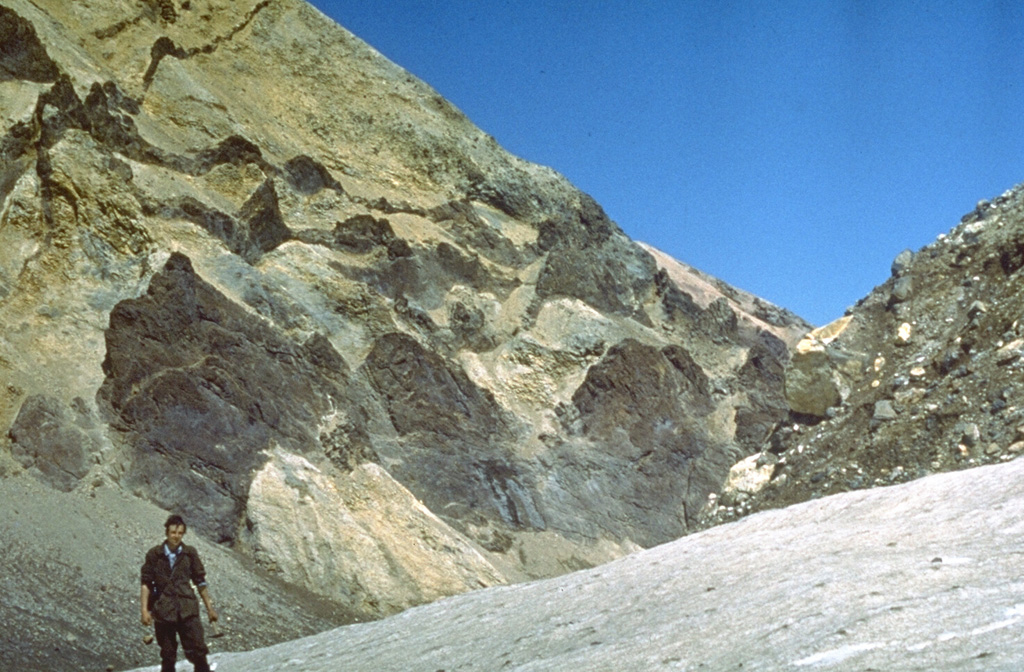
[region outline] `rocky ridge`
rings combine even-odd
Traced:
[[[813,331],[796,346],[786,377],[786,396],[792,411],[788,422],[779,425],[762,449],[735,468],[723,498],[712,497],[704,513],[704,524],[713,524],[751,512],[841,492],[903,482],[934,473],[1012,460],[1024,450],[1024,297],[1020,273],[1024,258],[1024,189],[1018,185],[991,201],[982,201],[951,230],[917,252],[906,250],[893,261],[891,277],[831,324]]]
[[[717,491],[735,459],[756,449],[788,412],[782,382],[790,347],[810,327],[794,316],[630,241],[593,200],[553,171],[512,157],[437,94],[300,0],[81,0],[0,0],[0,350],[0,475],[14,483],[29,477],[68,497],[114,490],[187,515],[194,534],[219,543],[243,563],[299,591],[314,591],[348,619],[375,618],[453,593],[586,567],[676,538],[694,527],[708,494]],[[27,650],[48,651],[50,633],[71,627],[50,612],[50,602],[0,602],[4,620],[35,619],[16,646],[3,642],[3,666],[25,665]],[[56,671],[82,649],[117,666],[134,662],[119,643],[102,639],[69,641],[45,663]],[[86,573],[79,614],[107,583]],[[266,644],[240,628],[236,647]],[[0,569],[11,583],[20,564]],[[145,550],[118,546],[127,557]]]

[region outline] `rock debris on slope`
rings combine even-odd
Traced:
[[[733,472],[738,487],[728,488],[723,498],[712,497],[702,516],[708,525],[756,511],[841,492],[912,480],[927,474],[1007,461],[1024,451],[1024,296],[1020,273],[1024,260],[1024,189],[1017,186],[990,202],[984,200],[951,231],[917,252],[905,251],[893,261],[892,276],[835,322],[810,333],[796,348],[784,382],[791,414],[787,422],[780,423],[754,458]],[[753,463],[762,471],[755,484],[739,485]]]
[[[0,619],[6,626],[2,649],[2,669],[56,672],[117,669],[143,665],[157,659],[155,647],[143,645],[142,636],[150,630],[139,624],[138,585],[142,554],[163,539],[163,523],[168,514],[150,503],[105,486],[66,493],[44,485],[24,474],[0,480],[0,500],[5,514],[0,518]],[[224,618],[224,637],[214,640],[219,648],[238,650],[277,643],[355,621],[361,615],[283,582],[276,575],[255,569],[250,561],[189,531],[185,541],[198,547],[210,576],[212,594]]]

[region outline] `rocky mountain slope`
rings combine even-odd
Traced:
[[[898,255],[889,278],[839,320],[814,331],[797,317],[627,238],[594,201],[551,170],[512,157],[437,94],[300,0],[0,0],[0,503],[0,621],[16,624],[0,638],[0,667],[57,670],[137,666],[150,659],[137,624],[137,565],[168,510],[183,512],[208,563],[228,625],[217,650],[248,649],[387,615],[459,593],[486,590],[257,654],[222,657],[222,669],[369,659],[373,669],[565,668],[612,669],[835,668],[1017,669],[1021,603],[1009,542],[1020,526],[1019,453],[1024,452],[1024,292],[1024,190],[1017,188],[977,207],[931,246]],[[496,587],[608,563],[549,582]],[[748,520],[677,538],[761,510]],[[843,494],[913,480],[894,489]]]
[[[897,671],[922,670],[1011,672],[1024,666],[1024,587],[1020,580],[1019,537],[1024,528],[1024,459],[969,471],[941,474],[892,487],[846,493],[780,510],[759,513],[592,569],[529,584],[491,588],[415,608],[381,621],[342,628],[259,651],[216,655],[219,672],[297,669],[313,672],[347,669],[381,672],[467,672],[471,670],[760,670]]]
[[[723,500],[712,497],[703,515],[707,525],[750,512],[840,492],[906,481],[932,473],[1012,460],[1024,450],[1024,289],[1020,270],[1024,267],[1024,187],[1015,187],[989,202],[983,201],[947,234],[917,252],[904,251],[892,263],[892,276],[835,322],[814,331],[798,344],[786,376],[786,397],[793,411],[789,422],[779,425],[763,449],[733,471],[735,483]]]
[[[736,459],[756,451],[789,411],[782,386],[790,348],[810,327],[788,313],[630,241],[599,207],[552,170],[513,158],[440,96],[300,0],[0,0],[0,473],[15,494],[34,480],[46,487],[32,496],[42,502],[77,502],[61,506],[67,527],[117,537],[105,524],[88,520],[92,497],[133,496],[191,521],[192,532],[265,581],[326,600],[323,620],[297,618],[279,633],[282,638],[340,620],[375,618],[462,591],[590,566],[676,538],[698,525],[709,494],[717,492]],[[117,666],[138,662],[113,633],[130,631],[136,605],[111,600],[101,628],[88,628],[90,608],[107,591],[130,600],[136,590],[128,561],[111,577],[75,545],[63,570],[68,590],[46,592],[41,600],[11,591],[0,602],[2,621],[33,623],[0,641],[3,667],[41,663],[30,652],[53,652],[53,632],[106,633],[68,636],[46,669],[77,669],[80,656]],[[4,585],[17,585],[40,549],[39,518],[10,528],[0,554],[26,548],[17,561],[0,563]],[[242,648],[268,643],[266,632],[239,627],[233,645]],[[111,554],[139,557],[150,541],[110,541]],[[273,593],[281,611],[295,595]]]

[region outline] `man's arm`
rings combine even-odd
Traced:
[[[152,617],[148,607],[150,591],[150,586],[144,583],[141,586],[140,596],[141,612],[141,621],[143,625],[148,626],[152,624]]]
[[[206,607],[209,619],[212,623],[218,621],[219,616],[214,607],[212,599],[210,596],[207,586],[204,584],[198,588],[200,597],[201,597]]]
[[[192,557],[191,567],[192,569],[192,580],[199,592],[199,594],[206,607],[209,619],[212,623],[218,621],[218,615],[215,609],[206,584],[205,569],[200,559],[197,551],[190,549]]]
[[[141,584],[140,597],[141,621],[146,626],[152,624],[152,616],[149,607],[149,599],[153,582],[153,571],[150,554],[151,553],[147,553],[140,571]]]

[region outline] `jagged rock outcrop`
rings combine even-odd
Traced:
[[[40,41],[32,23],[7,7],[0,7],[0,73],[3,80],[24,80],[36,82],[53,82],[58,78],[59,70],[55,63],[49,58],[44,47]]]
[[[781,374],[791,345],[809,327],[798,318],[629,240],[599,205],[552,170],[512,157],[437,94],[300,0],[195,0],[184,2],[0,0],[0,323],[0,474],[27,473],[64,492],[113,486],[188,515],[193,532],[230,546],[263,569],[346,604],[355,614],[378,615],[474,586],[562,573],[674,538],[691,528],[707,495],[720,487],[731,465],[786,417]],[[329,580],[303,568],[325,557],[342,558]],[[361,491],[387,519],[351,508]],[[278,544],[278,540],[319,535],[324,545]],[[285,514],[301,502],[309,514],[298,521]],[[312,488],[308,502],[288,472]]]
[[[184,512],[196,527],[224,542],[236,539],[251,479],[267,460],[267,451],[278,446],[301,454],[319,448],[322,422],[336,406],[359,409],[359,391],[341,357],[324,337],[315,335],[299,345],[222,295],[196,275],[187,257],[174,252],[141,298],[121,301],[110,314],[110,325],[106,331],[107,355],[103,367],[106,377],[96,396],[112,427],[124,434],[123,440],[132,447],[123,481],[130,488],[142,488],[149,498],[166,509]],[[347,436],[351,445],[367,442],[367,422],[356,413],[350,413]]]

